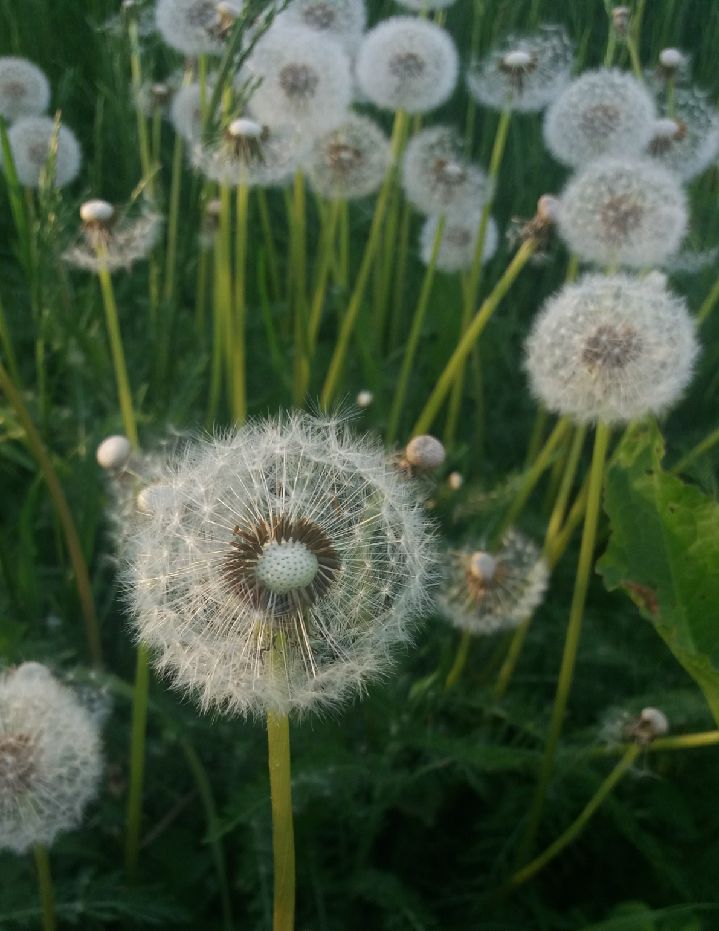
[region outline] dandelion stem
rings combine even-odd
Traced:
[[[167,241],[165,263],[165,275],[163,296],[165,301],[169,301],[173,298],[175,287],[177,256],[177,247],[183,155],[184,146],[182,136],[178,133],[175,137],[173,149],[168,216]]]
[[[292,256],[292,301],[294,313],[294,374],[293,403],[299,408],[304,398],[304,389],[309,380],[309,336],[307,322],[307,293],[306,270],[307,259],[306,230],[306,204],[304,174],[297,170],[294,178],[291,217]]]
[[[295,860],[291,781],[289,722],[287,715],[269,712],[267,717],[268,751],[273,833],[274,888],[273,931],[293,931],[295,903]]]
[[[311,305],[308,324],[308,340],[310,357],[313,353],[316,343],[329,276],[332,264],[335,242],[335,238],[342,202],[338,200],[329,204],[328,217],[325,222],[320,244],[320,252],[317,265],[316,278]],[[303,396],[307,386],[305,384]]]
[[[272,228],[266,192],[259,186],[256,190],[256,200],[265,246],[265,252],[268,275],[273,299],[279,300],[281,292],[279,269]]]
[[[147,123],[138,101],[142,85],[142,72],[138,24],[135,16],[131,12],[128,24],[128,34],[130,50],[131,83],[135,101],[135,107],[140,158],[143,178],[147,185],[148,194],[152,197],[153,191],[152,168],[152,161]]]
[[[236,189],[236,226],[235,249],[235,272],[234,323],[232,329],[234,340],[232,372],[233,396],[233,418],[238,423],[242,423],[247,417],[246,361],[246,292],[248,215],[249,189],[247,185],[240,183]]]
[[[701,326],[713,311],[719,301],[719,277],[718,277],[700,308],[697,314],[697,321]]]
[[[396,438],[399,422],[406,396],[407,387],[416,352],[419,342],[434,282],[436,263],[440,250],[445,227],[446,218],[443,214],[438,221],[432,245],[430,259],[426,269],[406,346],[404,358],[395,393],[388,424],[386,438],[388,446],[392,444]]]
[[[459,680],[466,664],[471,646],[471,635],[468,630],[464,630],[461,635],[453,664],[445,680],[445,690],[451,689]]]
[[[139,855],[142,815],[142,805],[145,759],[145,751],[147,716],[149,696],[149,654],[146,646],[140,642],[137,649],[135,682],[133,691],[129,786],[125,862],[128,879],[133,882],[136,877]]]
[[[0,363],[0,389],[11,405],[24,431],[27,445],[36,461],[45,481],[63,532],[75,578],[89,651],[94,667],[102,667],[102,654],[99,627],[88,569],[76,525],[50,456],[21,396],[5,368]]]
[[[627,748],[621,758],[571,825],[539,855],[513,875],[507,883],[507,890],[519,886],[530,879],[546,866],[577,838],[588,822],[621,779],[634,763],[641,750],[639,744],[633,744]]]
[[[692,463],[715,446],[719,441],[719,427],[707,436],[680,459],[678,463],[670,470],[674,473],[678,473],[683,471]]]
[[[56,925],[54,902],[54,893],[52,877],[47,849],[39,844],[33,848],[41,902],[43,923],[43,931],[55,931]]]
[[[446,366],[436,383],[412,431],[412,435],[426,433],[430,427],[473,346],[496,309],[509,290],[521,271],[537,248],[536,241],[529,239],[522,245],[489,295],[485,300],[464,332]]]
[[[593,457],[589,478],[587,505],[579,559],[562,660],[544,753],[541,764],[538,783],[528,817],[519,857],[524,860],[531,850],[539,824],[553,768],[574,673],[585,603],[593,561],[595,541],[600,509],[605,460],[610,436],[610,429],[605,423],[599,422],[596,428]]]

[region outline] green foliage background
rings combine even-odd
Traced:
[[[554,577],[507,699],[499,706],[491,695],[497,643],[477,643],[461,685],[451,692],[412,686],[452,659],[456,635],[438,619],[427,618],[413,651],[402,657],[395,676],[352,707],[294,726],[293,743],[300,931],[506,931],[523,927],[544,931],[708,931],[719,926],[718,749],[647,755],[599,813],[581,839],[534,881],[500,903],[491,893],[506,876],[532,793],[557,672],[577,553],[570,549]],[[139,180],[125,41],[99,25],[117,10],[114,3],[0,0],[0,53],[23,54],[47,70],[55,104],[82,141],[87,162],[80,181],[61,202],[51,204],[41,230],[40,317],[33,320],[26,283],[14,253],[15,234],[4,189],[0,191],[0,290],[30,402],[70,499],[91,564],[109,667],[117,677],[99,683],[112,707],[105,729],[107,766],[103,790],[82,831],[64,836],[52,850],[60,922],[84,929],[154,927],[222,928],[216,850],[222,843],[237,929],[268,929],[271,911],[271,846],[264,729],[260,724],[204,719],[156,682],[152,694],[141,881],[128,889],[121,874],[132,652],[115,580],[115,558],[103,510],[106,491],[93,458],[97,441],[119,427],[97,284],[89,276],[58,281],[50,257],[63,230],[73,226],[77,203],[89,194],[123,202]],[[623,592],[607,592],[593,579],[568,724],[542,828],[542,847],[568,825],[610,769],[612,759],[598,751],[605,722],[652,703],[665,709],[676,733],[712,727],[712,718],[696,685]],[[0,471],[4,493],[0,534],[0,656],[6,662],[40,658],[82,683],[84,652],[75,591],[44,487],[10,408],[0,401]],[[548,261],[525,272],[485,334],[481,350],[487,374],[484,398],[467,393],[461,441],[450,457],[468,480],[459,500],[439,499],[438,514],[450,538],[488,531],[503,496],[486,494],[520,469],[535,412],[521,376],[521,342],[540,301],[563,280],[567,260],[557,246]],[[143,266],[115,280],[131,377],[140,401],[142,436],[149,443],[171,429],[196,430],[205,417],[207,347],[196,345],[192,323],[198,221],[191,180],[183,188],[180,301],[169,366],[158,366],[147,309],[147,271]],[[467,61],[475,7],[480,52],[507,32],[551,20],[565,22],[585,67],[601,63],[607,31],[605,6],[598,0],[457,0],[446,20]],[[712,0],[646,0],[641,54],[648,65],[667,44],[690,50],[696,81],[718,94],[719,5]],[[501,228],[533,213],[538,195],[560,188],[564,175],[543,150],[539,120],[518,115],[511,128],[495,212]],[[711,319],[702,332],[703,356],[690,396],[662,427],[670,461],[716,427],[719,319]],[[454,343],[459,303],[456,281],[439,276],[403,425],[408,429]],[[615,457],[607,487],[616,537],[602,569],[613,588],[628,577],[651,585],[631,563],[643,546],[623,520],[641,495],[626,444]],[[31,863],[0,853],[0,929],[37,928],[39,912]],[[399,359],[378,367],[368,351],[357,352],[350,360],[343,382],[348,393],[370,386],[378,399],[360,426],[382,429]],[[715,168],[693,186],[692,246],[703,249],[719,243],[718,172]],[[260,349],[250,371],[250,410],[260,413],[288,404],[289,393]],[[705,458],[691,472],[698,489],[681,493],[686,508],[716,508],[716,473]],[[675,275],[674,283],[696,310],[715,279],[715,263],[696,275]],[[191,768],[193,746],[209,775],[218,812],[211,826]],[[701,651],[717,657],[717,605],[712,598],[702,622]],[[497,116],[481,111],[474,152],[486,165]],[[362,204],[352,213],[354,250],[361,251],[372,205]],[[144,61],[160,78],[173,63],[169,53],[151,45]],[[249,345],[265,346],[256,294],[250,305]],[[525,529],[542,534],[542,490],[523,519]],[[467,99],[461,88],[439,118],[463,122]],[[421,281],[421,265],[413,255],[404,304],[411,308]],[[716,573],[717,526],[712,517],[713,550],[701,550],[702,574]],[[36,353],[47,359],[48,383],[42,394],[33,380]],[[313,390],[318,390],[332,344],[324,340]],[[282,199],[270,203],[279,239],[285,227]],[[398,9],[389,3],[371,2],[372,22]],[[496,279],[510,253],[504,245],[487,275]],[[478,404],[485,410],[486,431],[478,438],[473,427]]]

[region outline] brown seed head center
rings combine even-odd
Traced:
[[[25,97],[27,93],[27,88],[23,82],[15,80],[9,80],[2,84],[2,91],[3,95],[13,100],[18,101]]]
[[[0,796],[16,796],[30,789],[35,771],[34,746],[30,735],[22,733],[11,733],[0,736]]]
[[[618,106],[607,102],[602,102],[586,108],[581,114],[580,123],[581,129],[592,138],[600,138],[606,134],[614,131],[620,123],[620,110]]]
[[[627,237],[639,227],[644,217],[644,210],[641,204],[635,199],[625,194],[620,194],[606,199],[599,211],[599,219],[605,234],[612,239],[623,239]]]
[[[305,22],[312,28],[323,30],[330,29],[336,20],[336,12],[332,7],[330,3],[324,2],[317,2],[306,7],[302,14]]]
[[[319,84],[319,78],[315,70],[304,64],[290,64],[281,69],[279,77],[280,86],[289,99],[300,101],[308,100],[313,97]]]
[[[354,171],[361,165],[364,160],[362,151],[358,148],[347,143],[339,142],[334,142],[329,145],[327,151],[327,161],[331,169],[337,173],[344,174],[349,174]]]
[[[407,51],[394,55],[389,62],[389,71],[391,75],[403,81],[420,78],[425,71],[426,65],[424,59],[414,52]]]
[[[492,592],[502,587],[508,575],[508,569],[506,564],[498,560],[492,577],[488,579],[472,571],[468,565],[465,575],[467,591],[471,600],[478,605]]]
[[[591,336],[585,342],[582,357],[583,362],[590,370],[607,370],[614,371],[622,369],[639,357],[642,347],[641,340],[636,330],[627,323],[620,326],[604,324],[597,328]]]

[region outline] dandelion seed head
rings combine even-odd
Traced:
[[[655,739],[669,733],[669,721],[665,713],[659,709],[652,707],[645,707],[636,719],[628,723],[625,733],[626,737],[632,738],[641,745],[647,745]]]
[[[19,182],[23,185],[32,188],[38,188],[43,173],[49,166],[51,151],[56,139],[56,151],[54,159],[54,183],[56,187],[61,188],[71,183],[78,175],[81,165],[81,152],[79,144],[73,132],[61,124],[58,131],[54,119],[42,116],[27,116],[18,118],[8,130],[8,139],[12,153]]]
[[[684,181],[688,181],[700,174],[716,161],[719,150],[719,113],[712,104],[708,95],[699,88],[689,85],[681,85],[674,87],[670,97],[666,84],[655,79],[649,83],[655,93],[659,110],[663,115],[654,123],[652,136],[647,147],[647,153],[665,167],[673,171]]]
[[[114,208],[105,201],[91,200],[82,205],[81,212],[83,223],[79,234],[62,256],[67,263],[79,269],[96,273],[103,267],[112,272],[129,267],[148,256],[158,239],[162,225],[162,216],[150,207],[143,207],[136,216],[128,212],[117,216]]]
[[[412,113],[423,113],[435,109],[447,100],[454,90],[458,75],[458,57],[454,42],[446,31],[433,23],[411,17],[396,16],[386,19],[366,34],[359,49],[356,66],[356,76],[360,89],[368,99],[378,107],[395,111],[400,109]]]
[[[352,97],[352,81],[348,56],[339,43],[323,34],[307,28],[283,26],[274,24],[257,44],[246,65],[247,75],[259,83],[250,100],[250,108],[260,121],[270,126],[293,125],[309,135],[336,127],[344,119]]]
[[[610,157],[591,162],[584,171],[571,179],[562,195],[558,217],[558,230],[567,247],[581,259],[603,265],[623,265],[636,268],[659,265],[678,249],[687,229],[688,215],[686,195],[676,175],[650,159]]]
[[[536,544],[516,531],[508,531],[495,553],[469,546],[445,554],[444,576],[437,600],[440,613],[454,626],[474,634],[490,634],[515,627],[531,616],[541,602],[548,584],[549,574],[548,568]]]
[[[479,210],[465,215],[452,215],[446,219],[435,267],[445,273],[453,273],[471,268],[474,261],[478,238],[480,222]],[[420,253],[424,265],[430,264],[440,218],[433,216],[425,221],[420,234]],[[482,256],[482,264],[488,262],[495,255],[499,241],[499,233],[494,219],[490,217],[487,224]]]
[[[80,216],[83,222],[88,224],[97,223],[105,225],[109,224],[115,217],[115,209],[109,202],[99,199],[93,199],[83,203],[80,208]]]
[[[436,126],[421,131],[412,138],[407,146],[403,163],[402,182],[406,197],[419,212],[431,215],[443,213],[450,215],[456,212],[466,213],[473,206],[479,216],[482,205],[491,194],[491,185],[483,171],[466,160],[463,151],[463,143],[454,129],[447,126]]]
[[[201,87],[199,83],[192,83],[182,87],[174,94],[170,108],[169,115],[170,120],[176,132],[184,139],[190,142],[194,142],[198,140],[201,134],[202,126],[202,104]],[[206,104],[209,105],[214,88],[208,84],[206,91]]]
[[[98,463],[103,469],[110,470],[114,470],[123,469],[127,464],[130,458],[132,451],[131,445],[127,437],[122,435],[114,435],[106,438],[98,445],[96,452],[96,458]]]
[[[569,82],[573,59],[573,47],[564,30],[559,27],[546,25],[538,33],[524,36],[510,35],[485,58],[472,64],[467,73],[467,83],[470,94],[483,105],[500,110],[508,108],[524,112],[541,110],[554,100]]]
[[[390,668],[392,647],[410,638],[412,616],[426,603],[433,544],[411,483],[395,473],[380,445],[352,436],[345,422],[295,413],[278,419],[252,422],[220,438],[193,443],[167,463],[159,480],[170,492],[160,507],[135,517],[127,544],[127,587],[139,638],[153,649],[157,665],[175,685],[197,696],[203,708],[217,708],[240,714],[306,710],[335,703]]]
[[[306,142],[303,135],[295,125],[261,125],[254,119],[243,117],[230,123],[225,133],[213,141],[195,145],[191,153],[192,164],[206,177],[223,185],[234,186],[241,184],[266,187],[285,183],[294,173],[306,150]]]
[[[370,118],[356,114],[350,114],[342,124],[315,139],[306,156],[305,165],[308,178],[314,190],[327,199],[352,199],[365,196],[379,189],[389,167],[391,159],[390,143],[381,128]]]
[[[189,56],[221,52],[223,45],[222,13],[218,8],[217,0],[158,0],[155,11],[156,26],[164,42],[172,48]]]
[[[50,100],[50,88],[49,83],[43,71],[27,59],[14,56],[0,56],[0,114],[7,122],[12,122],[19,117],[39,115],[46,111]]]
[[[676,402],[690,381],[698,349],[694,324],[683,301],[668,290],[664,276],[654,273],[641,278],[621,274],[608,276],[588,275],[575,284],[569,284],[548,300],[534,324],[526,345],[526,365],[533,394],[550,410],[568,415],[579,422],[619,423],[632,421],[650,414],[661,414]]]
[[[639,155],[650,142],[656,117],[655,105],[648,91],[636,78],[619,70],[599,69],[586,72],[572,82],[548,108],[544,122],[544,139],[553,157],[563,164],[573,167],[581,167],[596,157],[612,155],[623,156]]]
[[[26,663],[0,674],[0,847],[21,854],[37,844],[50,846],[58,834],[78,826],[87,805],[96,794],[101,766],[100,743],[97,723],[69,689],[57,682],[45,667],[37,663]]]
[[[360,41],[366,25],[367,14],[364,0],[294,0],[279,14],[276,21],[277,26],[305,27],[324,35],[340,43],[348,54],[354,54]]]

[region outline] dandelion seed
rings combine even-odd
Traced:
[[[127,584],[139,638],[155,651],[157,665],[177,686],[197,694],[203,708],[218,707],[238,714],[297,711],[334,703],[389,668],[391,646],[409,639],[411,616],[426,603],[431,547],[425,522],[410,485],[393,471],[379,445],[352,437],[343,423],[294,413],[278,420],[250,423],[225,437],[192,444],[165,469],[163,501],[138,520],[129,545]]]
[[[349,55],[354,54],[365,29],[367,16],[364,0],[293,0],[277,18],[275,23],[279,26],[304,27],[316,31],[340,43]]]
[[[670,97],[663,82],[654,81],[653,85],[662,117],[655,122],[652,137],[647,147],[648,154],[687,182],[700,174],[716,161],[719,150],[719,112],[715,109],[706,93],[694,86],[679,86],[674,88]]]
[[[54,183],[56,187],[61,188],[71,183],[78,175],[81,165],[81,152],[79,144],[73,132],[63,125],[57,127],[53,119],[42,116],[29,116],[18,118],[8,131],[8,139],[14,160],[18,178],[21,184],[31,188],[37,188],[44,172],[52,159],[54,166]],[[56,150],[51,160],[52,152],[56,139]]]
[[[135,101],[136,105],[140,112],[148,118],[152,118],[156,115],[166,118],[170,116],[173,100],[179,88],[179,83],[175,76],[165,81],[145,81],[137,91]]]
[[[39,115],[46,111],[50,100],[50,87],[44,72],[31,62],[24,58],[12,56],[1,56],[0,61],[0,116],[4,117],[8,122],[12,122],[19,117]]]
[[[508,108],[522,112],[529,112],[541,110],[557,97],[569,82],[573,60],[573,47],[564,30],[559,27],[546,25],[537,34],[522,36],[509,36],[484,59],[473,64],[467,72],[467,83],[470,94],[483,105],[500,110]]]
[[[483,171],[468,162],[463,153],[463,143],[454,129],[446,126],[436,126],[418,132],[410,141],[405,152],[402,181],[406,197],[419,212],[427,214],[451,214],[459,211],[465,213],[474,208],[479,216],[482,206],[491,194],[491,186]]]
[[[368,117],[351,114],[341,125],[316,139],[309,150],[305,163],[308,178],[315,191],[323,197],[334,200],[360,198],[374,192],[380,187],[391,161],[390,142],[378,125]]]
[[[191,157],[193,165],[206,177],[223,185],[234,186],[241,184],[252,186],[268,186],[284,183],[293,175],[305,150],[303,141],[295,126],[264,126],[246,116],[232,121],[217,142],[194,146]]]
[[[679,248],[687,228],[688,216],[686,196],[677,177],[651,159],[619,158],[604,158],[592,162],[585,170],[570,181],[561,198],[558,219],[559,233],[571,251],[582,259],[604,265],[622,265],[639,268],[660,264]]]
[[[202,132],[202,92],[200,83],[193,83],[181,87],[173,96],[169,112],[170,121],[178,134],[188,142],[195,142],[199,140]],[[208,82],[205,91],[205,106],[209,105],[213,92],[213,86]]]
[[[439,611],[453,626],[474,634],[488,634],[514,628],[531,616],[541,602],[548,584],[549,574],[548,568],[538,548],[532,541],[515,531],[509,531],[496,552],[489,552],[480,547],[469,546],[446,554],[444,578],[437,599]]]
[[[473,212],[465,216],[451,216],[446,220],[439,250],[436,260],[436,269],[448,273],[454,273],[471,268],[474,261],[479,231],[479,214]],[[430,217],[425,221],[420,234],[420,252],[423,264],[430,265],[439,219],[438,217]],[[498,246],[499,236],[495,221],[490,216],[486,229],[482,258],[483,263],[489,262],[495,254]]]
[[[246,65],[247,77],[259,83],[250,100],[250,109],[260,121],[270,126],[293,125],[310,135],[333,128],[343,121],[352,98],[352,82],[348,55],[338,43],[310,29],[285,27],[274,25],[258,43]]]
[[[356,67],[356,74],[359,87],[369,100],[380,108],[406,111],[410,113],[423,113],[435,109],[447,100],[455,88],[459,68],[456,48],[449,34],[438,26],[420,19],[398,16],[385,20],[366,34],[360,47]]]
[[[88,804],[96,795],[101,766],[100,742],[97,723],[69,689],[57,682],[45,667],[37,663],[25,663],[0,675],[0,847],[22,854],[35,845],[50,846],[58,834],[78,826]]]
[[[84,203],[80,209],[82,224],[81,232],[75,242],[63,254],[63,259],[69,264],[80,269],[96,273],[103,267],[111,272],[130,267],[136,262],[147,257],[158,239],[162,223],[162,216],[146,206],[137,216],[126,213],[118,217],[114,207],[105,201],[95,199]]]
[[[207,53],[218,53],[222,50],[226,24],[223,27],[223,17],[216,0],[158,0],[155,15],[157,28],[164,42],[172,48],[188,56],[196,56]]]
[[[451,491],[457,491],[461,489],[464,483],[464,479],[461,473],[455,471],[450,473],[447,479],[447,485]]]
[[[570,167],[581,167],[593,159],[607,155],[628,156],[640,154],[650,142],[656,118],[654,102],[645,87],[632,76],[617,70],[600,69],[586,72],[570,84],[547,110],[544,123],[544,136],[546,144],[554,158]]]
[[[690,381],[698,349],[694,325],[683,300],[668,291],[664,275],[653,273],[642,278],[625,275],[587,275],[575,284],[567,285],[547,302],[534,324],[526,344],[526,365],[533,394],[549,410],[569,415],[579,422],[600,421],[607,423],[629,422],[651,414],[661,414],[676,402]]]

